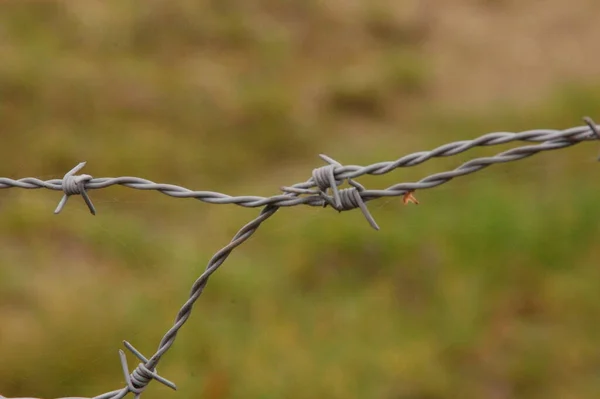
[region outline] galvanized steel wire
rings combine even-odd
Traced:
[[[413,153],[392,161],[376,163],[367,166],[343,165],[329,157],[320,155],[327,165],[314,169],[310,178],[304,182],[281,188],[284,193],[269,197],[251,196],[235,196],[209,191],[197,191],[175,185],[158,183],[138,177],[94,178],[89,175],[75,175],[85,166],[85,162],[80,163],[66,174],[63,179],[41,180],[33,177],[18,179],[0,178],[0,189],[9,188],[37,189],[44,188],[63,192],[63,196],[54,213],[60,213],[71,196],[81,195],[93,215],[97,212],[87,191],[118,185],[140,190],[154,190],[175,198],[192,198],[212,204],[234,204],[245,207],[262,207],[260,214],[240,229],[230,242],[210,259],[205,270],[192,285],[189,297],[177,314],[174,324],[163,336],[154,355],[147,359],[126,340],[123,345],[141,361],[131,374],[123,351],[118,351],[126,384],[123,388],[102,394],[92,399],[120,399],[132,392],[137,399],[153,379],[176,390],[175,384],[160,376],[155,368],[160,360],[173,344],[179,331],[190,317],[193,307],[205,288],[211,275],[221,266],[235,248],[252,236],[263,222],[275,214],[280,208],[299,205],[320,206],[331,206],[339,212],[359,208],[373,228],[379,228],[366,207],[366,202],[383,197],[402,196],[420,190],[436,187],[458,177],[474,173],[494,164],[516,161],[542,152],[566,148],[585,141],[600,140],[600,127],[586,117],[585,125],[562,130],[538,129],[518,133],[504,132],[489,133],[473,140],[456,141],[431,150]],[[434,174],[412,183],[401,183],[379,190],[366,189],[353,179],[365,175],[383,175],[401,167],[415,166],[433,158],[457,155],[475,147],[484,147],[509,143],[515,141],[534,143],[504,151],[493,156],[476,158],[464,163],[453,170]],[[346,181],[351,187],[343,189],[337,188]],[[85,399],[81,398],[62,398],[67,399]]]

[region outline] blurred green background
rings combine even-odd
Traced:
[[[0,2],[0,177],[56,179],[81,161],[89,162],[83,171],[96,177],[131,176],[235,195],[275,195],[279,187],[307,180],[323,152],[346,164],[371,164],[491,132],[579,126],[586,114],[599,120],[600,86],[597,17],[600,5],[596,0],[500,1],[285,0],[5,1]],[[403,206],[397,197],[368,203],[382,231],[373,231],[358,211],[338,213],[329,208],[294,207],[281,210],[229,258],[212,279],[158,370],[179,385],[176,393],[153,381],[143,398],[379,398],[383,399],[504,398],[600,398],[600,268],[600,205],[598,145],[589,143],[489,168],[431,190],[416,192],[420,205]],[[209,258],[260,210],[167,197],[159,193],[113,187],[90,192],[99,214],[91,217],[81,198],[72,198],[59,216],[52,213],[62,193],[48,190],[0,189],[0,393],[9,397],[93,396],[124,386],[117,352],[125,339],[150,357]],[[359,181],[371,189],[411,181],[511,147],[484,148]],[[130,369],[138,362],[129,354]]]

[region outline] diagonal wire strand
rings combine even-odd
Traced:
[[[495,164],[511,162],[523,159],[544,151],[550,151],[573,146],[581,142],[579,141],[566,141],[558,140],[536,145],[518,147],[498,154],[494,156],[477,158],[464,163],[454,170],[434,174],[413,183],[401,183],[393,185],[382,190],[366,190],[362,192],[363,199],[366,201],[383,197],[398,196],[402,195],[410,191],[433,188],[448,182],[454,178],[474,173]]]
[[[503,132],[491,133],[472,140],[458,141],[441,146],[433,150],[410,154],[395,161],[378,163],[367,166],[342,165],[328,157],[321,156],[331,164],[323,168],[317,176],[325,177],[316,182],[314,177],[304,182],[283,188],[284,194],[269,197],[247,196],[234,197],[209,191],[193,191],[176,185],[158,184],[148,180],[135,177],[101,178],[95,179],[88,175],[74,176],[75,172],[83,167],[84,163],[80,164],[67,173],[63,179],[43,180],[28,178],[16,180],[0,177],[0,188],[11,188],[63,190],[65,194],[60,204],[64,205],[69,195],[82,195],[94,215],[95,211],[85,190],[105,188],[116,184],[140,190],[155,190],[167,195],[180,198],[195,198],[208,203],[225,204],[235,204],[247,207],[264,207],[259,215],[240,229],[228,244],[216,253],[209,261],[205,270],[192,285],[188,299],[180,309],[173,325],[162,338],[154,355],[148,360],[126,341],[125,346],[144,362],[128,375],[123,351],[121,357],[127,383],[124,388],[97,396],[92,399],[121,399],[131,392],[138,398],[151,380],[155,379],[174,388],[173,384],[157,374],[156,367],[162,357],[174,343],[178,333],[190,316],[195,303],[201,295],[211,276],[225,261],[233,250],[250,238],[264,221],[271,217],[282,207],[298,205],[323,206],[330,205],[339,211],[359,208],[370,218],[363,202],[383,197],[398,196],[412,191],[436,187],[455,178],[477,172],[493,164],[516,161],[542,152],[566,148],[585,141],[600,139],[599,128],[587,117],[586,125],[564,130],[539,129],[516,133]],[[453,170],[434,174],[412,183],[399,183],[381,190],[368,190],[350,179],[365,175],[382,175],[400,167],[414,166],[433,158],[455,155],[474,147],[504,144],[512,141],[541,142],[541,144],[517,147],[492,156],[472,159]],[[321,186],[325,180],[334,188],[347,179],[352,188],[339,191],[334,198],[326,194],[321,187],[315,191],[314,186]],[[85,399],[72,397],[62,399]],[[375,224],[371,216],[370,223]]]

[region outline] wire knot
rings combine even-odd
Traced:
[[[287,193],[300,194],[305,194],[313,196],[321,197],[323,206],[331,205],[332,207],[340,212],[360,208],[363,214],[369,223],[374,229],[379,230],[379,227],[372,216],[369,212],[360,193],[366,189],[357,182],[348,178],[347,181],[353,187],[340,190],[338,186],[343,183],[344,179],[336,179],[335,174],[335,169],[342,166],[340,163],[322,153],[319,157],[329,164],[312,170],[312,181],[307,182],[317,186],[318,190],[302,187],[281,187],[281,190]],[[330,188],[332,192],[332,196],[328,195]]]
[[[152,380],[156,380],[161,383],[175,390],[177,389],[174,383],[158,375],[156,369],[151,369],[146,365],[150,362],[141,353],[128,342],[124,340],[124,344],[141,362],[131,374],[129,374],[127,362],[125,354],[122,350],[119,350],[120,358],[128,391],[135,394],[137,399]]]
[[[330,205],[340,212],[359,208],[369,223],[375,230],[379,230],[379,227],[367,208],[365,203],[360,193],[366,189],[360,183],[356,182],[351,179],[347,179],[349,184],[353,187],[338,190],[337,185],[343,181],[335,181],[334,170],[335,166],[342,166],[339,163],[324,155],[320,157],[331,164],[314,170],[313,175],[315,182],[318,186],[318,182],[315,176],[315,172],[320,173],[325,173],[325,171],[331,171],[329,176],[332,181],[334,181],[334,185],[330,186],[333,192],[333,199],[326,194],[326,189],[319,187],[321,196],[325,201],[324,207]]]
[[[62,181],[62,189],[64,194],[55,211],[53,212],[56,214],[60,213],[66,204],[68,199],[72,195],[81,195],[86,203],[92,215],[97,214],[94,206],[86,191],[86,183],[93,179],[91,175],[83,174],[85,175],[74,175],[86,165],[86,162],[82,162],[65,174]]]
[[[130,383],[131,381],[130,391],[136,394],[140,394],[146,388],[149,383],[153,378],[154,373],[146,367],[143,363],[139,363],[130,376]]]
[[[334,208],[340,212],[359,208],[369,223],[375,230],[379,230],[379,227],[367,208],[365,203],[360,194],[360,192],[364,189],[362,186],[356,187],[360,185],[353,181],[349,181],[349,183],[356,186],[349,188],[339,190],[340,206],[335,207],[333,203],[330,203]],[[330,202],[332,200],[328,197],[327,198]]]
[[[343,183],[343,180],[336,180],[335,175],[335,168],[343,166],[340,163],[325,155],[321,155],[319,157],[330,164],[314,169],[313,170],[312,175],[314,183],[319,189],[322,195],[326,193],[330,189],[332,190],[336,208],[342,206],[338,186]]]

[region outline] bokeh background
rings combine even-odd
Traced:
[[[97,177],[132,176],[235,195],[275,195],[280,187],[307,180],[323,152],[346,164],[367,165],[491,132],[579,126],[585,114],[600,120],[598,2],[594,0],[548,1],[240,0],[111,0],[43,1],[7,0],[0,2],[0,177],[57,179],[82,160],[88,162],[83,172]],[[403,206],[397,197],[368,203],[382,230],[372,230],[358,211],[338,213],[330,209],[300,207],[281,209],[216,272],[173,346],[159,365],[160,374],[178,383],[178,393],[152,382],[144,398],[378,398],[382,399],[509,398],[600,398],[600,246],[599,146],[591,142],[491,168],[415,194],[422,204]],[[117,352],[126,339],[150,357],[209,259],[259,210],[173,198],[158,193],[115,187],[90,192],[99,214],[91,217],[81,198],[72,198],[59,216],[52,213],[62,194],[54,190],[0,189],[0,393],[9,397],[93,396],[124,386]],[[414,180],[511,147],[507,145],[481,149],[358,181],[373,189]],[[138,362],[129,354],[130,368]]]

